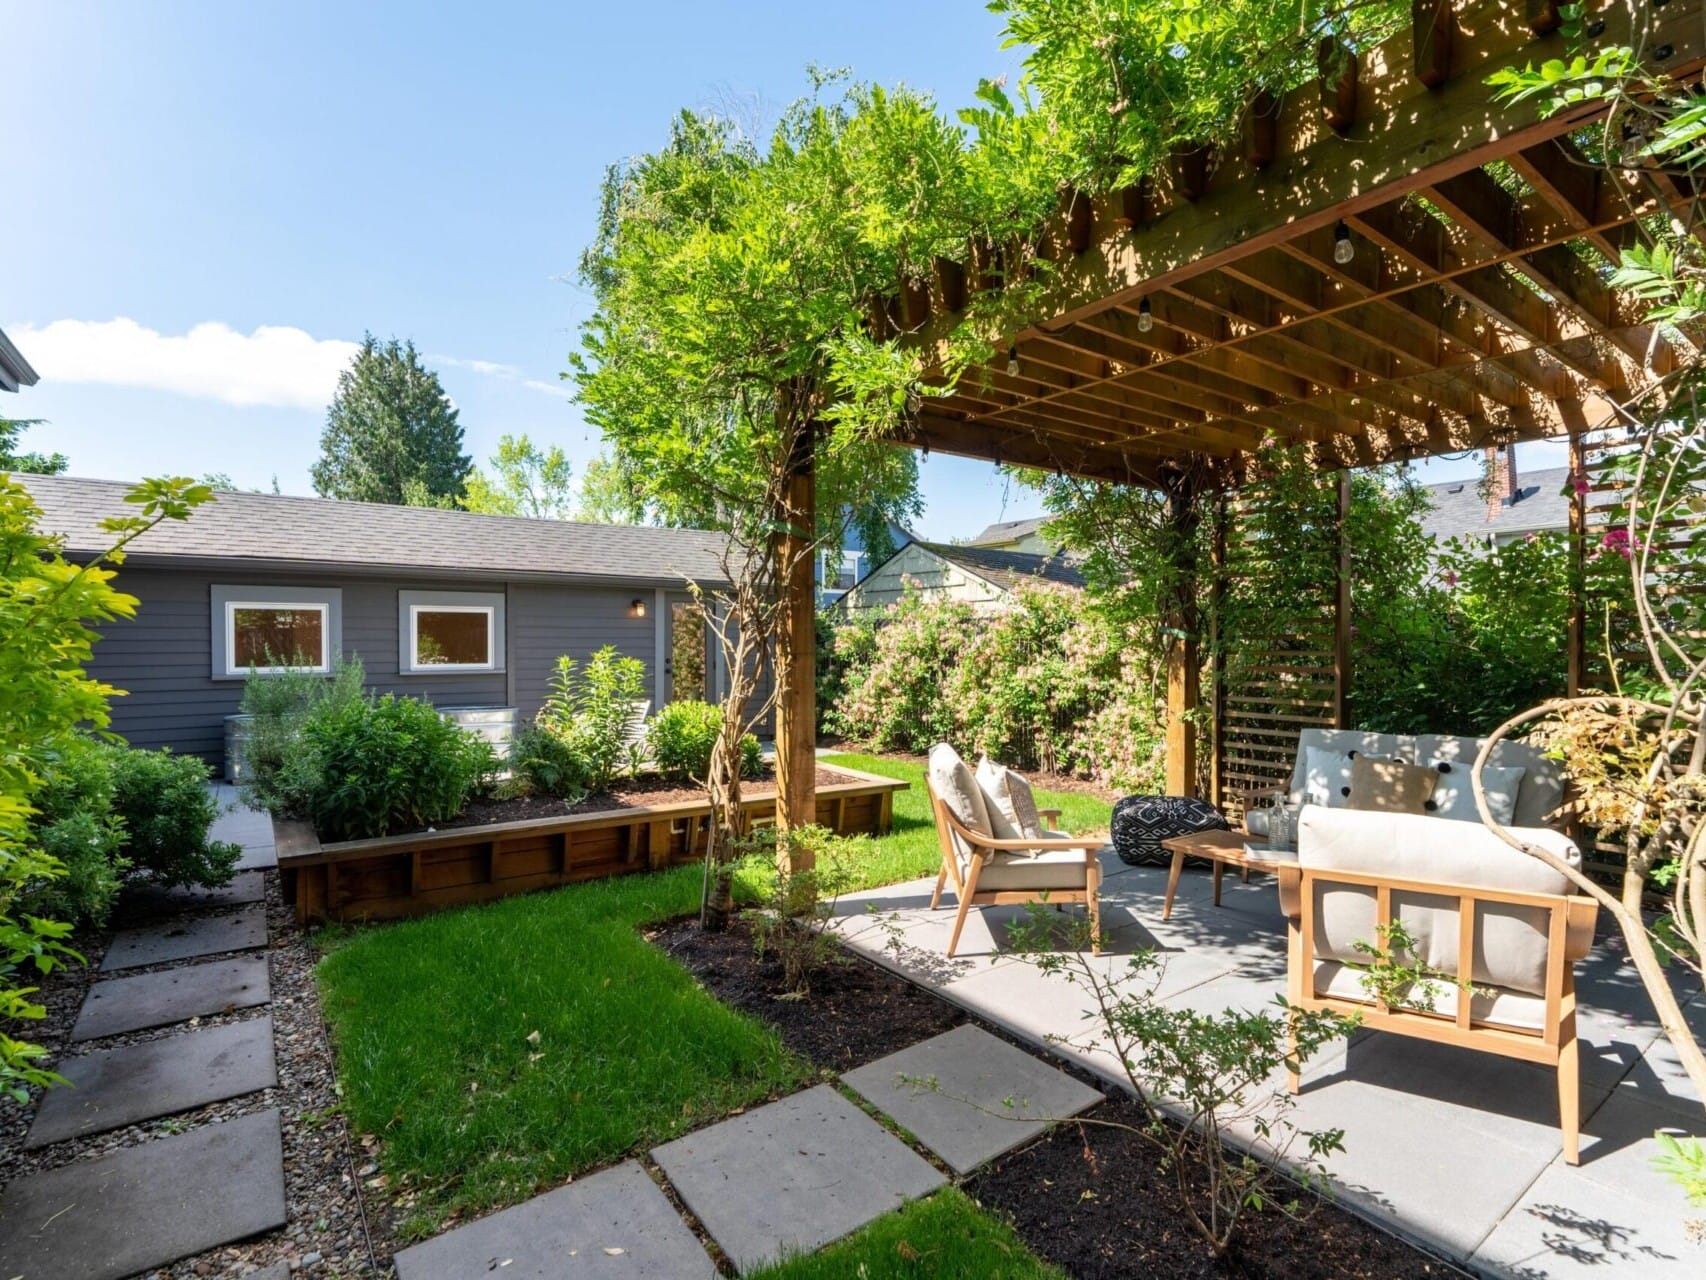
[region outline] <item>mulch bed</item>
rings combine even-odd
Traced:
[[[772,952],[760,961],[750,925],[738,916],[724,933],[706,934],[693,916],[647,930],[646,938],[685,967],[722,1002],[773,1025],[788,1048],[821,1067],[839,1073],[877,1059],[964,1023],[966,1015],[905,979],[838,949],[837,959],[814,976],[809,996],[800,1000],[782,999],[782,965]]]
[[[1340,1209],[1302,1194],[1297,1218],[1275,1211],[1245,1215],[1226,1254],[1214,1260],[1184,1214],[1173,1172],[1158,1167],[1156,1148],[1141,1135],[1091,1124],[1059,1126],[1036,1143],[999,1160],[972,1177],[965,1188],[977,1201],[1009,1218],[1031,1249],[1081,1280],[1113,1280],[1120,1277],[1236,1278],[1240,1280],[1395,1280],[1462,1275],[1458,1269],[1429,1256]],[[1101,1105],[1088,1114],[1099,1119],[1141,1126],[1146,1116],[1135,1102],[1122,1099]]]
[[[707,796],[703,787],[655,777],[622,780],[607,791],[572,802],[547,796],[531,796],[506,799],[475,798],[459,816],[437,824],[439,830],[472,826],[688,802],[703,802]],[[743,796],[763,797],[775,793],[774,771],[767,765],[760,775],[743,781]],[[818,767],[815,779],[819,787],[845,784],[857,780],[836,770]]]
[[[1146,1280],[1349,1280],[1455,1276],[1463,1273],[1330,1204],[1299,1192],[1303,1210],[1295,1219],[1277,1211],[1246,1215],[1226,1255],[1214,1260],[1184,1214],[1173,1174],[1158,1167],[1156,1148],[1140,1135],[1098,1125],[1066,1124],[978,1172],[965,1185],[975,1199],[1010,1220],[1031,1249],[1080,1280],[1142,1277]],[[969,1021],[1030,1052],[1031,1047],[896,974],[844,949],[801,1000],[780,1000],[781,964],[772,957],[757,960],[750,927],[737,917],[725,934],[704,935],[693,918],[673,921],[647,932],[647,938],[683,965],[717,998],[774,1026],[787,1046],[821,1066],[841,1073]],[[1100,1119],[1142,1126],[1145,1114],[1135,1102],[1119,1096],[1087,1114]],[[1075,1066],[1057,1063],[1068,1073],[1106,1092],[1108,1083]]]

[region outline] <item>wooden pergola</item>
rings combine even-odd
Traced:
[[[1537,0],[1416,0],[1412,25],[1376,48],[1321,62],[1332,72],[1276,101],[1262,95],[1248,105],[1237,149],[1182,148],[1138,185],[1091,198],[1069,191],[1031,249],[1051,266],[1035,276],[1043,298],[1026,327],[996,338],[994,360],[961,376],[952,395],[928,403],[908,441],[917,447],[1103,480],[1164,488],[1237,486],[1265,446],[1306,443],[1323,471],[1541,438],[1581,438],[1619,419],[1629,398],[1687,357],[1688,338],[1643,322],[1644,305],[1606,283],[1645,218],[1669,215],[1697,194],[1667,174],[1633,165],[1614,176],[1585,157],[1573,138],[1599,114],[1591,104],[1542,119],[1538,103],[1494,103],[1489,74],[1566,56],[1558,5]],[[888,313],[936,356],[978,295],[1027,269],[1024,247],[972,244],[964,261],[937,260],[933,280],[901,287]],[[1681,78],[1697,74],[1706,51],[1700,0],[1587,0],[1583,26],[1595,45],[1637,44],[1645,61]],[[1195,642],[1182,642],[1170,663],[1169,790],[1188,790],[1195,776],[1194,739],[1178,713],[1197,704]],[[810,787],[811,663],[800,686],[783,690],[780,745]],[[1331,719],[1343,719],[1346,619],[1341,582]]]

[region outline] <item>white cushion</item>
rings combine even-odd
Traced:
[[[1016,855],[1004,851],[996,854],[981,870],[976,887],[977,892],[1009,891],[1082,890],[1087,887],[1088,861],[1095,854],[1082,849],[1056,849],[1044,848]]]
[[[986,802],[971,770],[953,749],[945,743],[939,743],[930,750],[927,768],[931,789],[963,827],[977,835],[989,836],[993,834]],[[955,850],[963,866],[971,851],[966,841],[955,832],[952,837]]]
[[[1492,751],[1488,764],[1503,767],[1521,766],[1526,770],[1518,791],[1512,826],[1526,828],[1549,825],[1564,798],[1564,783],[1561,765],[1538,748],[1524,742],[1507,740],[1499,742]],[[1416,740],[1416,760],[1447,760],[1472,765],[1486,739],[1445,735],[1421,735]]]
[[[1522,1031],[1540,1032],[1544,1027],[1546,1003],[1544,996],[1527,994],[1508,989],[1488,986],[1476,988],[1472,996],[1471,1015],[1473,1021]],[[1334,961],[1319,961],[1314,969],[1314,993],[1371,1006],[1375,1000],[1362,976],[1364,970]],[[1449,982],[1437,982],[1426,995],[1418,995],[1416,1005],[1404,1006],[1454,1019],[1462,989]]]
[[[1433,758],[1425,763],[1439,775],[1428,809],[1432,816],[1451,820],[1479,822],[1480,816],[1475,802],[1473,783],[1473,758],[1467,761]],[[1490,811],[1496,823],[1508,827],[1513,823],[1520,787],[1527,768],[1523,766],[1500,767],[1488,764],[1481,773]]]
[[[979,761],[975,771],[975,782],[982,793],[992,834],[999,839],[1016,839],[1025,833],[1017,819],[1007,780],[1009,770],[984,756]]]
[[[1357,750],[1341,751],[1334,748],[1306,747],[1305,752],[1304,789],[1303,803],[1334,808],[1346,807],[1350,797],[1352,761],[1364,753]],[[1392,758],[1380,755],[1367,755],[1369,759],[1381,760]]]
[[[1381,878],[1417,880],[1561,896],[1571,889],[1566,876],[1514,849],[1485,827],[1443,822],[1428,816],[1327,808],[1310,805],[1299,818],[1299,864],[1318,872],[1348,871]],[[1550,915],[1546,908],[1482,903],[1476,910],[1473,982],[1543,995]],[[1365,965],[1368,958],[1354,945],[1359,941],[1377,945],[1375,889],[1358,885],[1333,885],[1329,876],[1316,886],[1314,946],[1315,958]],[[1455,896],[1412,891],[1393,891],[1391,910],[1417,943],[1417,960],[1438,971],[1455,976],[1458,965],[1458,900]],[[1563,834],[1538,827],[1513,831],[1519,838],[1580,866],[1580,850]]]
[[[1296,756],[1288,790],[1290,803],[1299,805],[1307,802],[1306,785],[1306,755],[1309,748],[1323,749],[1349,757],[1352,752],[1413,763],[1419,758],[1415,751],[1415,740],[1406,736],[1347,729],[1305,728],[1299,732]]]

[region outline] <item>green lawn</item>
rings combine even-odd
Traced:
[[[1012,1231],[955,1188],[947,1188],[878,1219],[849,1237],[811,1255],[796,1258],[752,1273],[752,1280],[844,1280],[849,1277],[891,1280],[1065,1280],[1064,1273],[1035,1257]]]
[[[812,1067],[789,1053],[766,1025],[723,1006],[639,936],[638,926],[696,911],[702,879],[698,867],[687,867],[528,895],[393,925],[325,932],[326,954],[318,968],[325,1012],[333,1030],[345,1108],[355,1129],[382,1137],[380,1160],[395,1185],[419,1192],[417,1229],[433,1229],[452,1209],[477,1210],[518,1202],[539,1190],[811,1079]],[[894,833],[873,843],[875,854],[857,869],[860,888],[933,874],[939,862],[919,766],[847,754],[830,760],[911,781],[913,789],[896,795]],[[1066,809],[1065,825],[1082,831],[1107,826],[1109,806],[1085,796],[1038,793],[1043,801]]]
[[[925,786],[923,764],[853,753],[826,756],[821,763],[832,767],[838,763],[867,772],[908,781],[911,788],[894,796],[892,835],[877,842],[877,854],[860,878],[872,886],[934,875],[940,866],[940,853]],[[1111,820],[1111,804],[1092,796],[1076,793],[1037,790],[1038,806],[1062,809],[1061,826],[1075,833],[1106,832]]]

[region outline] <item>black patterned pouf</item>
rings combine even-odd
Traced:
[[[1111,842],[1120,859],[1129,865],[1169,865],[1172,856],[1162,848],[1161,840],[1208,830],[1229,830],[1229,824],[1213,805],[1195,798],[1155,795],[1137,795],[1124,798],[1113,807]]]

